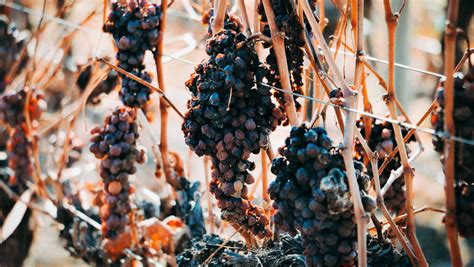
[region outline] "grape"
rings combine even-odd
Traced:
[[[302,237],[305,250],[304,252],[308,266],[338,266],[354,264],[356,256],[356,226],[347,178],[344,168],[343,158],[338,150],[329,146],[332,142],[325,129],[317,127],[309,130],[304,124],[298,127],[292,127],[290,134],[285,141],[285,145],[278,150],[282,157],[273,159],[271,171],[276,175],[276,180],[271,183],[268,190],[270,197],[273,201],[273,206],[276,210],[274,221],[277,227],[293,235],[299,232]],[[361,192],[367,192],[369,186],[368,179],[363,166],[359,163],[355,163],[356,174]]]
[[[123,69],[147,82],[151,82],[151,76],[145,71],[145,67],[143,62],[146,51],[156,52],[156,47],[159,34],[159,26],[161,19],[161,6],[150,3],[144,3],[139,5],[135,2],[130,2],[129,5],[121,5],[117,2],[114,2],[108,18],[103,28],[104,32],[111,33],[115,41],[118,51],[116,57],[119,62],[118,66]],[[121,101],[126,105],[130,107],[135,107],[144,108],[150,98],[151,92],[149,88],[121,74],[122,78],[122,86],[119,93]]]
[[[457,228],[461,236],[468,238],[474,237],[474,196],[473,192],[474,184],[474,151],[470,145],[464,144],[459,142],[455,142],[455,185]],[[465,74],[460,73],[456,73],[454,79],[454,109],[453,116],[456,136],[468,139],[472,139],[474,118],[472,108],[474,104],[474,67],[471,66]],[[444,80],[442,80],[437,89],[435,96],[438,102],[436,109],[432,112],[432,116],[431,120],[437,133],[439,134],[444,132],[444,114],[445,110],[444,91]],[[434,149],[441,154],[441,162],[444,162],[444,138],[433,135],[433,141]]]
[[[242,32],[242,26],[237,18],[230,16],[226,16],[224,29],[216,33],[207,41],[206,50],[210,58],[196,66],[195,71],[185,85],[192,94],[192,99],[188,101],[188,107],[182,127],[187,145],[199,156],[206,155],[211,157],[212,163],[212,180],[210,184],[210,190],[218,200],[218,205],[222,210],[222,218],[228,221],[237,229],[262,238],[270,235],[269,222],[261,208],[255,206],[248,201],[248,190],[246,184],[252,183],[254,179],[248,171],[252,170],[256,165],[248,160],[251,153],[259,153],[262,145],[268,144],[268,136],[276,127],[283,117],[271,100],[271,92],[260,84],[263,77],[256,74],[268,71],[264,65],[259,62],[256,52],[246,41],[246,37]]]
[[[124,231],[128,223],[128,214],[131,210],[129,195],[134,191],[128,180],[128,176],[136,172],[135,162],[144,163],[144,153],[137,148],[136,141],[138,137],[138,128],[136,120],[136,110],[125,107],[117,107],[113,113],[105,118],[105,126],[92,129],[93,136],[91,139],[90,150],[97,158],[102,160],[100,167],[104,185],[106,204],[104,210],[106,213],[102,215],[103,232],[106,238],[114,238],[119,234]]]
[[[7,147],[8,152],[9,166],[14,171],[14,176],[10,177],[10,185],[14,187],[16,192],[21,194],[27,187],[27,181],[30,180],[33,173],[33,169],[31,161],[32,156],[32,142],[28,137],[29,135],[27,125],[25,113],[25,106],[28,104],[28,113],[33,131],[37,124],[44,108],[44,103],[42,96],[33,91],[27,92],[25,88],[16,93],[2,95],[0,99],[0,121],[8,125],[10,129]],[[30,94],[29,103],[26,102],[28,93]]]
[[[115,70],[111,70],[108,74],[105,80],[101,81],[97,86],[92,92],[87,101],[95,105],[100,103],[99,96],[103,93],[108,94],[114,90],[118,83],[118,74]],[[92,67],[93,66],[89,65],[80,73],[76,83],[81,92],[84,92],[90,80],[92,72]]]

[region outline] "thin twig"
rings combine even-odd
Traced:
[[[414,267],[417,261],[415,256],[404,235],[400,230],[391,216],[384,202],[384,198],[381,192],[381,186],[380,182],[379,175],[376,171],[373,171],[373,178],[376,192],[377,200],[377,205],[381,211],[391,228],[395,233],[398,240],[409,257],[411,262]],[[364,138],[358,129],[355,130],[356,135],[364,150],[370,162],[372,170],[377,170],[378,160],[378,155],[372,151]]]
[[[268,185],[268,164],[266,152],[262,149],[261,152],[262,182],[262,191],[263,207],[266,213],[267,217],[270,217],[270,199],[269,195],[267,191]]]
[[[269,37],[260,32],[257,32],[257,33],[250,35],[246,40],[246,42],[249,42],[255,40],[259,40],[269,44],[272,44],[272,39]]]
[[[398,152],[399,150],[398,145],[384,160],[378,171],[380,175],[388,165]],[[432,111],[436,106],[438,101],[434,100],[429,107],[418,121],[416,125],[417,126],[421,126],[424,122],[425,120]],[[410,130],[404,138],[403,141],[405,144],[416,132],[416,128],[412,128],[414,129],[410,129]]]
[[[400,126],[397,124],[393,124],[393,127],[398,148],[402,164],[406,187],[406,196],[407,224],[406,232],[414,251],[420,265],[421,266],[428,266],[426,259],[416,237],[416,229],[413,211],[413,182],[414,174],[409,162],[407,153]],[[398,21],[399,15],[393,13],[390,0],[384,0],[385,18],[388,30],[388,57],[389,61],[388,70],[388,85],[386,103],[392,119],[396,119],[398,118],[396,106],[395,81],[395,77],[394,73],[395,67],[395,34]]]
[[[474,48],[467,48],[461,59],[455,68],[454,67],[453,73],[458,72],[462,67],[466,61],[466,60],[470,59],[471,55],[474,54]]]
[[[329,96],[332,89],[327,80],[331,80],[329,76],[325,70],[324,70],[317,53],[315,50],[315,44],[312,43],[316,40],[313,40],[314,36],[311,36],[308,32],[304,20],[304,13],[301,5],[298,5],[298,11],[299,21],[301,26],[304,30],[305,44],[304,49],[310,62],[313,69],[316,74],[317,79],[313,80],[313,82],[318,81],[323,87],[327,95]],[[344,124],[342,116],[341,111],[338,107],[334,107],[335,112],[337,121],[342,134],[344,131]],[[313,116],[313,118],[310,123],[310,125],[314,124],[317,120],[312,120],[318,118]],[[296,6],[295,0],[291,0],[292,5]],[[315,113],[316,116],[319,113]]]
[[[206,189],[206,195],[208,210],[208,218],[210,229],[210,234],[214,234],[215,232],[215,221],[213,211],[212,198],[210,190],[209,192],[210,173],[209,158],[208,156],[204,156],[203,161],[205,177]]]
[[[455,135],[454,110],[454,79],[453,75],[455,61],[456,45],[458,14],[459,0],[450,0],[448,6],[448,11],[444,39],[445,46],[444,57],[444,73],[446,77],[444,85],[445,89],[444,96],[445,100],[444,125],[444,130],[451,135]],[[445,184],[446,208],[447,212],[444,221],[447,233],[450,249],[450,255],[453,266],[463,266],[459,245],[456,218],[456,209],[455,184],[455,143],[450,140],[444,140],[444,162]]]
[[[273,9],[271,5],[270,0],[262,0],[263,2],[265,13],[267,17],[272,39],[273,48],[275,52],[278,68],[280,80],[283,89],[291,92],[291,82],[289,76],[288,66],[287,59],[284,42],[284,34],[280,32],[276,24],[275,19],[275,15]],[[296,109],[293,97],[288,94],[284,94],[285,104],[284,108],[287,116],[291,125],[296,126],[300,125],[300,121],[297,115]]]
[[[354,211],[357,224],[358,234],[358,249],[359,253],[358,262],[358,266],[367,266],[366,255],[366,227],[369,217],[364,210],[359,192],[359,188],[355,172],[352,151],[354,143],[354,128],[356,120],[356,114],[348,112],[346,116],[344,135],[344,148],[342,152],[347,175],[348,177],[350,190],[352,197],[354,207]],[[331,71],[333,72],[336,81],[343,90],[345,99],[349,108],[356,108],[357,102],[357,93],[349,88],[332,57],[327,44],[311,9],[308,0],[298,0],[302,7],[311,26],[312,31],[318,42],[327,61]]]
[[[211,23],[212,27],[212,31],[214,34],[221,30],[224,26],[224,22],[226,14],[226,0],[214,0],[214,16]]]
[[[150,83],[127,71],[111,63],[103,58],[96,59],[102,62],[103,62],[118,72],[139,83],[156,92],[160,94],[160,99],[163,99],[180,117],[184,119],[184,116],[179,110],[174,103],[172,103],[170,99],[165,95],[164,90],[154,86]]]
[[[243,22],[245,26],[245,29],[247,33],[249,36],[252,35],[252,29],[251,29],[248,15],[247,10],[245,4],[245,0],[238,0],[239,10],[240,8],[243,19]]]
[[[204,265],[207,266],[212,259],[217,253],[219,251],[230,241],[232,237],[240,231],[242,227],[240,227],[240,228],[233,233],[233,234],[226,238],[226,239],[204,262]]]

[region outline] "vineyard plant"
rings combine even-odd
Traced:
[[[474,58],[474,4],[468,0],[431,1],[361,0],[44,0],[0,1],[0,266],[322,266],[472,266],[474,262]],[[436,2],[445,24],[438,28],[438,38],[422,39],[416,34],[434,31],[434,21],[423,22],[417,10],[436,10]],[[421,91],[414,88],[424,83],[429,101],[419,101]],[[398,62],[415,53],[410,65]],[[419,64],[421,55],[431,59],[430,64]],[[436,48],[438,56],[425,56]],[[416,53],[406,48],[418,44]],[[418,17],[419,25],[408,25]]]

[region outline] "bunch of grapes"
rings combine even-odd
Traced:
[[[469,237],[474,237],[474,199],[473,195],[474,177],[474,150],[471,145],[455,142],[455,188],[458,230],[462,236]],[[474,67],[471,66],[466,74],[456,73],[454,81],[454,110],[453,114],[455,127],[456,136],[468,139],[472,139],[474,132]],[[438,106],[432,114],[432,122],[435,127],[435,131],[439,133],[444,133],[444,110],[445,106],[444,97],[444,81],[441,81],[436,92],[436,98],[438,102]],[[444,146],[444,138],[437,136],[433,136],[433,144],[436,151],[443,154]],[[442,155],[440,160],[444,161],[444,155]]]
[[[10,22],[7,16],[0,14],[0,40],[3,40],[0,44],[0,94],[5,90],[6,84],[5,79],[11,68],[16,59],[17,55],[20,51],[22,45],[17,39],[19,32],[14,23],[10,23]]]
[[[302,88],[303,82],[302,76],[304,59],[304,53],[302,49],[304,47],[305,43],[304,33],[295,10],[290,2],[291,1],[279,0],[271,0],[270,3],[275,14],[275,22],[280,32],[285,33],[285,48],[291,83],[291,88],[294,93],[303,94]],[[269,53],[266,59],[267,64],[270,66],[270,71],[267,76],[268,82],[269,84],[278,88],[282,88],[280,81],[279,71],[276,56],[274,49],[267,44],[263,44],[266,48],[270,47]],[[271,36],[270,29],[262,1],[257,10],[261,16],[260,20],[262,25],[262,33],[269,37]],[[285,102],[284,93],[277,91],[274,94],[279,103],[279,108],[284,111]],[[298,111],[302,107],[296,100],[298,96],[294,96],[295,104]],[[288,124],[287,119],[284,124]]]
[[[9,167],[13,170],[14,175],[10,177],[10,184],[17,193],[22,193],[27,187],[27,182],[31,177],[33,170],[31,159],[32,155],[32,142],[29,137],[30,133],[27,124],[27,115],[32,128],[36,128],[39,119],[44,108],[44,102],[41,95],[37,94],[33,91],[29,91],[23,89],[16,93],[3,95],[0,100],[0,120],[9,126],[10,130],[9,132],[10,136],[7,144]]]
[[[103,28],[104,31],[112,34],[118,49],[116,57],[119,62],[119,67],[135,75],[148,82],[152,82],[149,74],[144,71],[145,67],[143,63],[146,51],[156,52],[156,46],[159,35],[159,28],[161,17],[161,7],[156,4],[148,3],[144,0],[138,3],[134,0],[130,0],[127,5],[122,5],[118,2],[112,3],[112,9]],[[119,93],[121,99],[124,104],[130,107],[144,107],[146,103],[150,98],[151,92],[149,88],[123,75],[122,80],[122,87]]]
[[[320,127],[309,129],[304,125],[297,127],[293,127],[289,136],[285,141],[285,146],[278,149],[281,157],[273,160],[271,171],[277,176],[275,181],[271,183],[268,191],[273,202],[273,206],[277,211],[274,217],[275,224],[282,230],[294,235],[301,233],[304,242],[306,261],[309,266],[337,266],[353,264],[357,255],[356,250],[357,244],[355,218],[346,174],[343,159],[339,152],[333,147],[332,142],[325,129]],[[356,170],[357,181],[361,192],[363,203],[366,211],[370,212],[374,207],[372,198],[366,194],[369,186],[369,179],[362,164],[356,161],[354,165]]]
[[[379,157],[378,162],[378,166],[381,166],[385,159],[393,150],[396,145],[395,134],[392,124],[385,121],[373,120],[370,126],[370,136],[367,136],[366,127],[362,118],[360,118],[356,123],[361,133],[366,139],[369,146],[372,151],[377,152]],[[403,177],[399,177],[389,188],[384,195],[384,201],[388,210],[397,214],[401,214],[405,212],[405,181]],[[381,185],[383,187],[389,179],[392,170],[398,169],[401,165],[401,160],[398,152],[379,176]],[[363,161],[366,154],[359,140],[356,140],[355,150],[356,154],[355,158],[358,160]],[[402,128],[402,135],[406,136],[408,132],[407,128]],[[407,143],[415,141],[414,135],[407,141]],[[372,171],[370,166],[368,169],[370,176]],[[407,148],[407,152],[409,152],[408,146]]]
[[[178,180],[180,185],[180,189],[176,191],[177,195],[177,209],[179,217],[183,219],[183,220],[189,228],[191,233],[191,237],[199,237],[203,236],[206,232],[203,213],[200,203],[201,197],[199,190],[201,184],[197,181],[192,184],[187,178],[183,177],[179,177]]]
[[[408,267],[412,266],[409,258],[404,251],[398,252],[389,239],[380,240],[367,234],[367,265],[371,267],[383,266],[404,267]]]
[[[270,240],[265,246],[249,251],[243,242],[233,241],[229,241],[221,250],[220,248],[225,240],[215,235],[205,235],[200,239],[196,238],[192,240],[192,245],[182,253],[177,256],[177,260],[178,266],[203,266],[206,260],[215,252],[215,254],[206,266],[283,266],[304,267],[303,246],[302,241],[300,236],[292,237],[287,234],[281,234],[278,239]]]
[[[94,154],[96,158],[101,159],[100,170],[100,174],[103,179],[105,194],[105,199],[101,211],[103,233],[106,238],[114,238],[119,234],[123,232],[129,223],[128,215],[131,210],[129,195],[135,190],[129,183],[128,176],[136,172],[135,162],[142,164],[145,160],[145,151],[137,149],[138,125],[136,122],[136,110],[125,107],[119,107],[114,110],[113,113],[105,118],[105,126],[93,128],[91,132],[94,136],[91,139],[90,151]]]
[[[271,92],[260,83],[268,70],[259,61],[254,49],[247,44],[247,38],[241,31],[239,21],[233,17],[229,17],[224,29],[217,33],[207,41],[206,51],[210,58],[197,66],[190,79],[186,82],[186,86],[192,94],[192,99],[187,103],[188,108],[182,127],[186,143],[198,156],[209,155],[212,160],[212,180],[210,184],[210,190],[218,200],[218,205],[222,210],[222,218],[228,221],[237,229],[262,237],[269,235],[268,220],[262,209],[251,204],[248,198],[248,189],[246,185],[254,182],[254,178],[248,171],[254,169],[255,164],[248,160],[251,153],[259,153],[261,147],[265,147],[268,143],[269,134],[276,128],[283,115],[271,101]]]
[[[108,94],[113,91],[116,87],[118,83],[118,73],[113,70],[109,72],[105,80],[101,81],[93,91],[87,100],[89,103],[96,104],[100,103],[99,95],[104,94]],[[76,84],[82,93],[85,90],[90,80],[92,72],[92,65],[88,65],[80,74],[76,82]]]
[[[72,256],[83,259],[85,262],[95,266],[102,266],[106,265],[113,266],[120,266],[120,264],[107,262],[107,258],[104,251],[101,246],[100,241],[100,231],[81,220],[68,210],[61,206],[58,207],[56,220],[65,227],[60,232],[60,238],[65,241],[63,244],[65,248]],[[80,205],[75,205],[75,208],[83,213],[96,222],[100,222],[99,212],[95,206],[85,211]]]

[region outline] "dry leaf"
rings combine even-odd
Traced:
[[[150,246],[157,251],[161,251],[162,250],[168,253],[173,253],[174,251],[173,233],[173,229],[156,218],[150,218],[139,223],[139,227],[142,228],[142,231],[146,237],[150,239]]]

